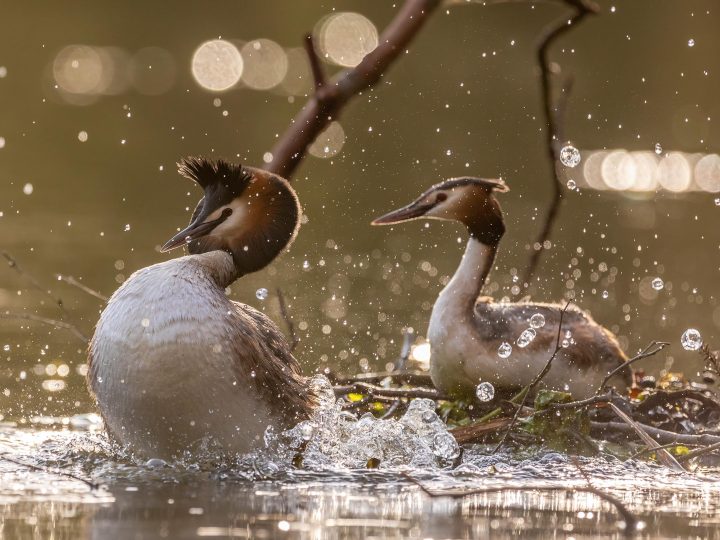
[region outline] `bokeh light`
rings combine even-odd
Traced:
[[[695,180],[699,187],[707,192],[716,193],[720,192],[720,156],[716,154],[710,154],[704,156],[696,163],[694,171],[695,176]]]
[[[670,152],[659,162],[657,170],[657,178],[660,185],[669,191],[674,192],[681,192],[685,191],[689,188],[691,181],[691,168],[685,156],[678,152]]]
[[[359,64],[365,56],[376,48],[379,42],[377,29],[373,23],[361,14],[350,12],[343,12],[330,15],[324,19],[317,25],[315,33],[316,41],[320,52],[327,60],[340,66],[353,67]]]
[[[244,64],[244,68],[241,81],[249,87],[258,90],[268,90],[280,84],[285,77],[288,70],[288,58],[282,47],[272,40],[264,39],[256,39],[245,44],[241,49],[241,53]]]
[[[96,48],[83,45],[71,45],[62,49],[55,58],[52,69],[55,82],[61,90],[73,94],[93,94],[101,92],[108,83],[108,74],[104,72],[103,59]]]
[[[218,39],[204,42],[195,52],[192,59],[191,67],[192,73],[199,85],[206,89],[214,91],[222,91],[233,87],[241,78],[244,65],[243,59],[236,46],[227,41]]]
[[[345,131],[339,123],[334,121],[330,123],[328,127],[318,136],[308,150],[311,155],[320,158],[329,158],[338,154],[344,145],[345,141]]]

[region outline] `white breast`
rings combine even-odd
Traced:
[[[101,316],[91,346],[90,383],[109,432],[122,443],[147,457],[171,457],[202,444],[210,444],[231,452],[246,452],[258,440],[271,421],[271,415],[260,397],[239,378],[233,363],[243,361],[234,357],[233,337],[237,331],[236,306],[231,303],[206,268],[207,254],[180,258],[143,269],[134,274],[113,296]],[[226,257],[232,265],[229,255],[214,251],[215,256]]]

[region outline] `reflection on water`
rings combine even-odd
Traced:
[[[138,465],[114,452],[101,435],[83,432],[4,429],[0,433],[0,452],[18,461],[66,470],[101,483],[95,491],[83,483],[51,473],[34,471],[0,460],[0,525],[6,538],[46,537],[63,538],[193,538],[200,537],[315,538],[319,539],[380,537],[401,538],[475,538],[492,533],[500,538],[516,537],[545,538],[553,534],[563,537],[589,538],[622,536],[622,524],[613,507],[591,494],[532,491],[531,487],[582,486],[575,469],[565,456],[549,452],[522,459],[504,454],[488,458],[477,448],[465,452],[461,465],[431,472],[405,467],[383,472],[329,467],[321,471],[280,470],[267,479],[250,466],[207,469],[196,463],[171,466]],[[641,462],[621,462],[612,458],[582,458],[582,463],[595,485],[617,496],[642,520],[640,533],[654,538],[699,537],[718,538],[716,513],[720,510],[720,488],[715,479],[696,474],[681,476]],[[402,470],[435,491],[495,487],[524,488],[463,498],[429,497],[401,474]]]

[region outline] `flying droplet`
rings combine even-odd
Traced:
[[[695,40],[693,39],[689,39],[688,42],[688,46],[690,47],[694,47],[695,43]]]
[[[579,164],[581,160],[581,156],[579,150],[573,146],[569,145],[562,148],[560,152],[560,160],[562,164],[568,167],[574,168]]]
[[[9,344],[5,344],[3,348],[4,351],[6,352],[10,351],[11,348]]]
[[[131,229],[131,225],[129,224],[125,224],[124,228],[124,232],[129,232]]]
[[[502,358],[507,358],[511,355],[512,351],[512,347],[509,343],[505,342],[502,342],[500,346],[498,348],[498,355]]]
[[[654,290],[659,291],[663,289],[664,287],[664,281],[659,277],[657,277],[652,280],[651,285]]]
[[[459,455],[460,449],[454,437],[449,432],[440,432],[433,439],[433,450],[434,454],[443,459],[454,459]]]
[[[702,347],[703,341],[702,337],[699,331],[693,328],[689,328],[682,334],[681,339],[681,343],[684,349],[694,351],[698,350]]]
[[[88,139],[88,134],[87,132],[83,130],[78,133],[78,140],[81,142],[86,142]]]
[[[566,184],[567,188],[571,190],[575,190],[577,188],[577,184],[576,183],[573,179],[569,179]]]
[[[606,290],[604,290],[601,294],[601,295],[603,299],[607,299],[609,296],[609,292]]]
[[[257,299],[261,300],[265,300],[268,296],[268,289],[266,288],[260,288],[258,289],[257,289],[255,294]]]
[[[145,318],[141,320],[141,326],[145,327],[145,328],[149,327],[150,323],[150,320],[147,318]]]
[[[34,189],[34,187],[32,183],[26,183],[23,187],[23,193],[26,195],[30,195],[33,193]]]
[[[523,348],[527,347],[534,339],[536,336],[536,330],[533,328],[527,328],[521,333],[516,342],[519,348]]]
[[[714,202],[716,206],[720,206],[720,197],[714,199]]]
[[[310,268],[310,264],[308,260],[305,260],[302,265],[303,269],[308,270]]]
[[[660,143],[656,143],[654,149],[654,150],[657,155],[661,155],[663,151],[663,149]]]
[[[537,314],[532,315],[529,322],[530,322],[530,326],[535,329],[538,329],[544,326],[546,321],[545,322],[545,318],[542,314],[538,313],[535,313]]]
[[[490,401],[494,398],[495,392],[495,388],[491,383],[487,382],[481,382],[476,389],[476,396],[478,400],[482,402],[486,402]]]

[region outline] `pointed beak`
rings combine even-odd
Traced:
[[[186,245],[197,239],[207,235],[214,229],[228,218],[232,213],[232,209],[225,208],[219,218],[210,221],[198,223],[193,223],[176,234],[161,247],[160,252],[166,252],[181,246]]]
[[[416,201],[402,208],[395,210],[376,219],[371,222],[371,225],[387,225],[399,223],[422,217],[426,212],[432,208],[435,204],[423,204],[417,201]]]

